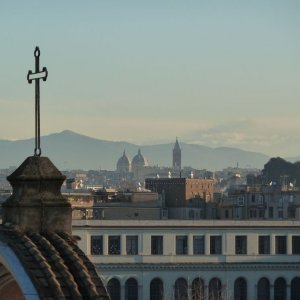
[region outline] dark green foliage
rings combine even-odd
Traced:
[[[279,184],[286,184],[293,183],[295,186],[295,182],[299,187],[300,181],[300,162],[291,163],[279,157],[275,158],[271,158],[268,163],[265,164],[262,173],[268,182],[274,181],[278,183]]]

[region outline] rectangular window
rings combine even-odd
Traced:
[[[102,255],[103,253],[103,240],[102,236],[91,236],[91,255]]]
[[[278,254],[286,254],[287,243],[286,240],[286,236],[276,236],[275,239],[275,253]]]
[[[163,255],[163,236],[151,236],[151,254],[154,255]]]
[[[220,236],[211,236],[210,239],[210,254],[222,254],[222,237]]]
[[[296,218],[296,211],[295,207],[289,207],[288,210],[288,218],[292,218],[292,219]]]
[[[126,251],[127,255],[137,255],[138,253],[138,236],[126,236]]]
[[[300,254],[300,236],[292,236],[292,254]]]
[[[109,236],[108,239],[108,254],[113,255],[119,255],[121,253],[121,249],[120,236]]]
[[[273,218],[274,214],[274,212],[273,207],[269,207],[269,218]]]
[[[193,236],[193,254],[196,255],[203,255],[205,250],[205,241],[204,236]]]
[[[235,239],[235,254],[239,254],[237,255],[243,254],[247,254],[247,236],[236,236]]]
[[[265,210],[260,209],[258,212],[259,212],[259,218],[262,218],[260,219],[265,218]]]
[[[187,242],[187,236],[176,236],[176,254],[181,255],[187,254],[188,251],[186,250],[188,249]]]
[[[259,236],[259,242],[258,240],[259,246],[258,244],[259,249],[258,249],[259,254],[270,254],[270,236]]]

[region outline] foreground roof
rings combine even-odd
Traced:
[[[0,225],[0,241],[10,247],[14,252],[22,264],[38,293],[40,299],[54,300],[55,299],[84,299],[103,300],[109,299],[107,292],[93,265],[82,251],[78,247],[74,238],[68,234],[64,233],[40,233],[32,232],[22,233],[14,227],[8,228]]]

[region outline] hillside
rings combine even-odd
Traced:
[[[102,169],[115,170],[117,159],[121,156],[124,149],[131,160],[140,147],[142,153],[148,160],[150,165],[171,166],[172,162],[172,155],[173,143],[165,144],[141,146],[125,142],[116,142],[97,139],[75,133],[66,129],[65,131],[41,137],[42,155],[50,157],[53,162],[62,170],[67,169]],[[238,161],[240,167],[250,167],[263,168],[263,165],[269,160],[269,156],[259,153],[246,151],[234,148],[214,148],[198,145],[180,143],[182,154],[182,165],[201,169],[220,170],[229,166],[235,166]],[[0,168],[6,168],[10,166],[17,166],[28,156],[33,155],[34,139],[13,141],[0,140]]]

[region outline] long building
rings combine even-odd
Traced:
[[[259,221],[207,220],[190,221],[186,220],[134,220],[75,220],[73,224],[73,234],[79,237],[79,246],[95,265],[101,275],[111,295],[112,300],[138,299],[142,300],[185,299],[217,299],[250,300],[254,299],[265,300],[300,299],[300,221]]]

